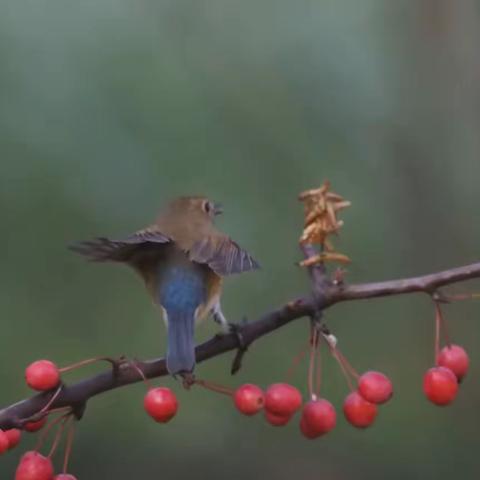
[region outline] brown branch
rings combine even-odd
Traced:
[[[343,301],[365,299],[418,292],[423,292],[431,295],[435,294],[440,287],[463,281],[480,277],[480,262],[468,265],[422,276],[374,283],[369,283],[346,286],[330,290],[328,297],[328,305]]]
[[[290,302],[280,308],[263,315],[260,319],[241,326],[239,331],[246,345],[296,319],[303,317],[312,317],[322,310],[340,302],[416,292],[422,292],[432,295],[436,293],[438,288],[458,282],[480,277],[480,263],[472,264],[424,276],[374,283],[351,285],[336,285],[328,280],[322,265],[310,267],[314,294]],[[126,362],[120,368],[112,369],[64,387],[50,406],[51,410],[70,406],[80,417],[89,399],[104,392],[143,380],[137,370]],[[49,392],[34,396],[0,410],[0,428],[5,429],[24,426],[25,420],[35,415],[48,403],[54,393]],[[217,336],[200,345],[196,349],[197,362],[201,362],[239,347],[238,336],[234,333],[226,335]],[[168,375],[164,358],[149,361],[136,363],[148,379]],[[312,252],[307,248],[304,252],[308,257]]]

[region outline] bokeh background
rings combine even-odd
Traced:
[[[353,201],[337,249],[353,257],[349,281],[369,281],[419,274],[479,260],[480,92],[480,2],[471,0],[336,1],[212,0],[1,0],[0,5],[0,319],[1,403],[5,405],[30,394],[23,382],[24,366],[42,356],[64,364],[101,354],[159,357],[164,351],[164,329],[139,280],[127,268],[88,264],[65,249],[67,243],[97,235],[127,233],[151,221],[162,202],[179,193],[203,193],[224,203],[226,211],[219,224],[262,262],[263,271],[228,280],[223,307],[229,319],[251,318],[309,289],[307,276],[293,264],[301,257],[296,243],[303,220],[297,193],[330,178],[335,190]],[[427,404],[421,389],[422,375],[433,362],[433,308],[424,295],[338,305],[325,315],[346,354],[359,370],[374,368],[387,372],[395,381],[396,395],[369,431],[354,431],[339,414],[338,428],[327,437],[310,443],[299,435],[297,422],[278,430],[258,418],[241,418],[226,398],[198,389],[186,393],[171,379],[160,382],[176,389],[181,403],[180,414],[166,427],[152,423],[142,410],[143,385],[135,385],[93,399],[79,428],[70,470],[81,479],[183,478],[370,479],[421,479],[479,478],[478,444],[480,419],[480,302],[447,306],[446,311],[453,338],[471,352],[472,368],[453,407],[442,409]],[[283,379],[292,359],[305,343],[309,323],[305,318],[255,343],[238,378],[228,376],[230,354],[199,366],[200,376],[233,386],[249,380],[264,385]],[[340,408],[347,388],[336,365],[326,358],[323,393]],[[19,450],[0,459],[0,478],[12,478]],[[306,391],[306,365],[302,365],[293,381]],[[199,342],[215,333],[213,322],[199,330]],[[453,290],[480,290],[479,281]],[[93,367],[71,377],[93,373],[102,367]]]

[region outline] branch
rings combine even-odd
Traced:
[[[422,276],[381,282],[360,284],[341,287],[330,291],[328,297],[328,306],[341,301],[356,300],[418,292],[423,292],[432,295],[441,287],[459,282],[480,277],[480,262],[464,266]]]
[[[480,262],[423,276],[381,282],[352,285],[336,284],[327,279],[323,265],[310,267],[313,287],[313,294],[289,302],[282,307],[267,313],[257,320],[240,327],[239,331],[245,344],[249,345],[257,339],[301,317],[310,317],[338,302],[418,292],[434,295],[440,287],[475,278],[480,278]],[[112,369],[64,387],[49,408],[54,409],[70,406],[76,411],[81,412],[89,399],[104,392],[125,386],[142,380],[136,369],[125,363],[118,369]],[[46,392],[24,400],[0,410],[0,428],[5,429],[23,426],[26,420],[38,413],[53,396],[53,392]],[[238,335],[233,333],[214,337],[196,348],[196,358],[199,363],[221,354],[239,348]],[[164,358],[136,363],[148,379],[168,375]],[[306,248],[305,254],[310,256],[310,251]]]

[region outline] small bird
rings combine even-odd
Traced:
[[[168,343],[166,359],[167,369],[171,375],[188,375],[193,372],[195,364],[194,326],[210,314],[225,332],[230,329],[221,308],[222,277],[259,268],[259,264],[235,242],[215,228],[214,218],[222,212],[221,205],[201,196],[184,196],[172,200],[160,214],[154,224],[122,239],[99,237],[91,241],[83,241],[69,248],[95,262],[121,262],[133,267],[141,276],[155,304],[161,307],[168,332]]]

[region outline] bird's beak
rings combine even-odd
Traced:
[[[215,202],[214,205],[213,211],[215,216],[219,215],[223,213],[223,207],[221,203],[219,203]]]

